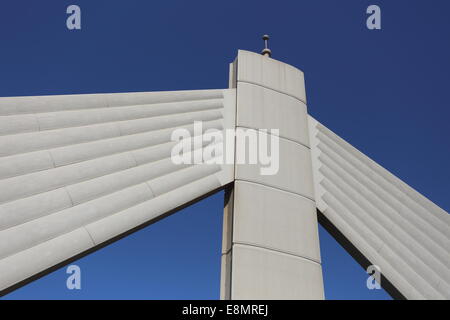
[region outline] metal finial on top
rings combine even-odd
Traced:
[[[263,39],[265,44],[265,48],[262,50],[261,54],[265,56],[271,57],[272,53],[270,49],[268,47],[268,40],[270,39],[269,36],[270,35],[263,35],[262,39]]]

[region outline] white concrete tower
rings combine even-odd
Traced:
[[[314,194],[311,155],[309,140],[305,89],[303,72],[289,65],[270,58],[270,54],[260,55],[255,53],[239,50],[237,59],[230,65],[230,87],[237,89],[236,129],[279,129],[279,172],[274,175],[261,175],[259,165],[235,165],[235,187],[227,191],[225,200],[221,292],[221,299],[324,299],[324,294],[318,235],[318,226]],[[241,150],[236,149],[238,157]]]

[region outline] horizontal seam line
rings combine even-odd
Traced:
[[[316,204],[316,203],[315,199],[309,197],[298,193],[297,192],[289,191],[289,190],[273,186],[258,182],[256,182],[240,178],[236,178],[235,181],[240,181],[247,182],[247,183],[259,185],[269,188],[285,192],[299,196]]]
[[[266,133],[269,135],[278,137],[281,139],[283,139],[294,143],[304,147],[310,150],[311,149],[310,146],[308,146],[300,142],[294,140],[290,138],[285,137],[280,135],[275,135],[267,131]],[[242,128],[246,129],[255,130],[261,132],[263,132],[261,128],[257,128],[245,126],[239,125],[235,127],[238,128]]]
[[[319,265],[321,265],[321,262],[311,258],[303,256],[300,256],[291,252],[287,252],[282,250],[268,247],[265,246],[252,243],[242,242],[233,242],[233,244],[248,246],[258,248],[269,251],[272,251],[280,253],[298,258],[304,259],[315,263]]]
[[[242,83],[246,83],[264,88],[270,90],[274,91],[281,94],[288,96],[297,100],[305,104],[306,105],[307,103],[301,99],[291,94],[275,89],[253,82],[245,80],[238,80],[238,84],[240,82]]]
[[[226,251],[221,253],[221,257],[222,256],[229,254],[232,250],[232,244],[231,247],[227,250]]]

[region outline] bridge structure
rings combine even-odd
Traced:
[[[308,114],[303,72],[288,64],[272,59],[270,50],[266,48],[263,55],[241,50],[230,68],[229,89],[0,98],[0,293],[4,294],[169,215],[219,190],[225,190],[221,284],[221,299],[324,299],[324,293],[317,223],[322,223],[362,266],[377,265],[382,273],[382,286],[396,299],[450,299],[450,219],[447,213],[356,149]],[[272,175],[261,175],[261,164],[221,163],[175,164],[171,156],[176,142],[171,139],[174,129],[185,129],[204,143],[207,131],[279,129],[279,171]],[[228,139],[236,158],[249,150],[237,147],[235,140]],[[195,121],[202,121],[204,131],[195,133]]]

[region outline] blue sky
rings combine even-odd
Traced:
[[[443,208],[450,211],[450,125],[450,108],[448,94],[450,90],[450,2],[443,0],[426,1],[322,0],[264,1],[156,0],[152,1],[126,0],[48,0],[32,1],[17,0],[0,2],[0,96],[227,88],[229,63],[236,57],[237,48],[260,52],[262,48],[261,34],[270,33],[273,57],[298,67],[305,72],[309,112],[328,127]],[[82,291],[70,291],[65,288],[66,272],[61,269],[5,297],[10,299],[25,298],[77,299],[81,298],[192,299],[214,299],[219,297],[221,225],[223,195],[220,193],[76,262],[82,269]],[[324,230],[320,231],[326,298],[331,299],[389,299],[383,290],[368,290],[365,285],[367,275],[334,241]],[[82,31],[69,31],[66,27],[66,7],[72,4],[80,5],[82,12]],[[380,5],[382,12],[382,30],[371,31],[366,28],[366,8],[372,4]]]

